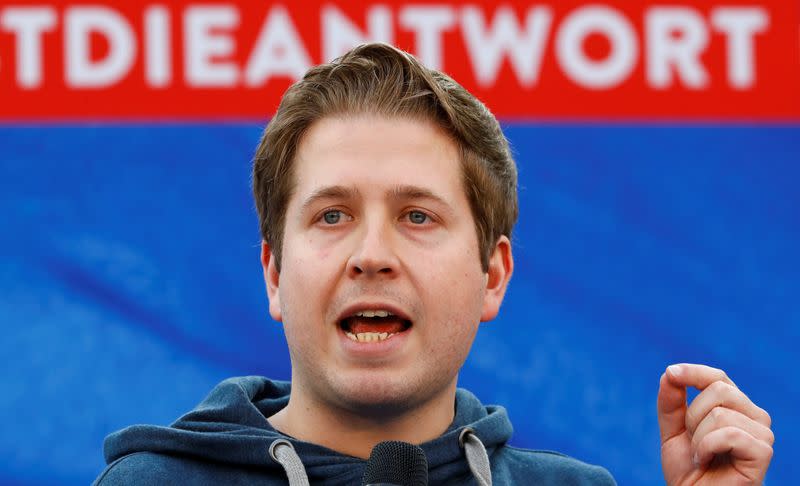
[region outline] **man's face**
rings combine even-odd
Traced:
[[[495,318],[511,271],[511,256],[508,241],[504,236],[493,253],[488,274],[482,271],[475,225],[462,183],[457,145],[433,123],[403,118],[361,116],[322,119],[311,127],[298,147],[295,163],[295,188],[287,207],[280,274],[266,245],[262,253],[272,318],[283,323],[292,361],[293,390],[317,401],[355,411],[378,407],[414,408],[454,390],[458,371],[467,355],[480,321]]]

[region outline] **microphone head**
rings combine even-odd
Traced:
[[[424,452],[420,447],[400,441],[385,441],[376,445],[371,452],[362,481],[362,485],[371,485],[384,484],[402,486],[428,486],[428,469],[427,460]]]

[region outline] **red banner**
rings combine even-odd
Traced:
[[[91,2],[13,2],[0,5],[0,120],[264,119],[275,111],[282,92],[311,65],[334,58],[356,44],[369,41],[387,41],[411,52],[429,66],[444,70],[484,101],[500,117],[534,119],[642,119],[799,121],[800,113],[800,2],[792,0],[672,2],[630,1],[474,2],[301,3],[164,1],[156,3],[103,1]]]

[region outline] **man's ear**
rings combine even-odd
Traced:
[[[485,292],[481,316],[481,322],[485,322],[494,319],[497,315],[505,294],[508,283],[512,275],[514,266],[510,240],[503,234],[498,240],[489,260],[487,275],[487,287]]]
[[[266,242],[262,240],[261,249],[261,261],[266,288],[269,301],[269,311],[272,318],[278,322],[282,322],[282,317],[280,307],[279,280],[279,273],[277,267],[277,262],[275,256]]]

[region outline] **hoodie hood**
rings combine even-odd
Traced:
[[[289,382],[275,381],[262,377],[251,376],[228,379],[217,385],[195,409],[183,416],[170,426],[135,425],[109,435],[104,442],[105,460],[110,464],[121,457],[138,452],[149,452],[179,455],[216,463],[274,469],[276,474],[283,474],[283,467],[271,458],[269,450],[272,443],[279,439],[288,440],[294,448],[312,482],[326,478],[338,477],[356,469],[359,478],[367,461],[362,459],[345,455],[324,447],[289,437],[274,429],[266,419],[287,405],[291,387]],[[420,445],[427,456],[430,482],[447,482],[449,478],[462,478],[471,474],[460,440],[464,428],[469,428],[485,447],[489,457],[511,438],[512,427],[504,408],[499,406],[483,406],[474,395],[463,389],[458,389],[456,395],[456,410],[453,422],[442,436]]]

